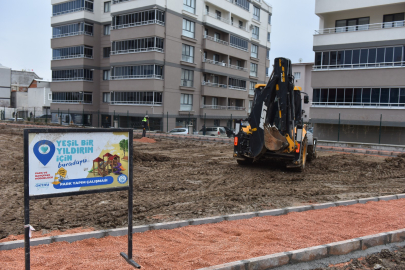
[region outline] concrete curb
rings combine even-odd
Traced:
[[[291,264],[289,265],[317,260],[332,256],[344,255],[355,251],[368,249],[368,248],[385,245],[392,243],[397,243],[405,241],[405,229],[384,233],[371,235],[353,239],[303,249],[269,255],[241,261],[237,261],[220,265],[198,269],[201,270],[264,270]]]
[[[224,221],[229,221],[245,219],[249,219],[254,217],[275,216],[283,215],[294,212],[302,212],[312,210],[324,209],[332,207],[352,205],[359,203],[365,203],[369,201],[387,201],[405,198],[405,192],[404,194],[400,194],[376,197],[364,198],[356,200],[340,201],[335,202],[309,205],[279,209],[268,210],[253,212],[201,218],[187,220],[153,224],[137,226],[133,226],[133,233],[139,233],[151,230],[168,230],[193,225],[197,225],[218,223]],[[127,235],[128,231],[127,227],[121,228],[104,230],[55,236],[31,239],[30,244],[31,246],[35,246],[57,242],[73,242],[93,238],[101,238],[109,236],[122,236]],[[14,241],[0,243],[0,251],[5,250],[10,250],[24,247],[24,240],[18,240]],[[405,229],[401,234],[395,237],[395,239],[399,238],[405,241]],[[327,253],[331,252],[329,247]],[[302,255],[295,255],[299,257]]]

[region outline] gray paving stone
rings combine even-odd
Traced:
[[[111,229],[106,231],[106,235],[109,236],[120,236],[127,235],[128,233],[128,228],[119,228],[117,229]]]
[[[332,207],[334,207],[337,205],[334,203],[322,203],[320,204],[313,204],[312,207],[314,210],[324,209]]]
[[[289,207],[285,208],[286,212],[286,213],[297,212],[302,212],[310,210],[312,210],[312,206],[306,205],[308,206],[301,206],[293,207]]]
[[[148,225],[143,225],[139,226],[133,226],[133,233],[138,233],[145,232],[150,230],[150,226]]]
[[[308,262],[308,261],[317,260],[325,257],[328,256],[328,251],[326,246],[316,246],[314,247],[306,248],[298,250],[292,251],[291,263]]]
[[[395,200],[397,199],[397,196],[395,195],[389,195],[387,196],[382,196],[378,197],[380,201],[384,201]]]
[[[405,229],[403,229],[399,230],[393,231],[389,233],[391,236],[391,243],[400,242],[405,241]]]
[[[405,198],[405,194],[398,194],[396,195],[398,199],[404,199]]]
[[[346,201],[339,201],[334,203],[338,206],[345,206],[357,204],[359,202],[356,200],[348,200]]]
[[[289,255],[286,253],[276,253],[278,254],[274,254],[250,259],[249,258],[246,270],[263,270],[272,268],[288,264],[290,261]]]
[[[155,224],[151,224],[150,227],[151,230],[168,230],[182,227],[190,225],[188,221],[177,221],[175,222],[159,223]]]
[[[249,219],[255,217],[256,217],[256,213],[254,212],[248,212],[250,213],[245,213],[229,215],[227,218],[228,221],[237,220],[245,219]]]
[[[96,231],[94,232],[88,232],[72,234],[61,235],[57,236],[51,237],[51,241],[54,242],[62,242],[64,241],[69,242],[73,242],[91,238],[101,238],[105,236],[105,232],[103,231]]]
[[[286,213],[285,209],[273,209],[275,210],[270,210],[258,211],[257,214],[258,217],[269,216],[277,216],[286,214]]]
[[[364,204],[370,201],[376,201],[376,202],[378,201],[378,197],[368,197],[370,198],[366,198],[358,199],[359,203]]]
[[[17,241],[12,241],[0,243],[0,250],[9,250],[13,249],[20,248],[24,247],[24,240],[19,240]]]
[[[189,221],[190,223],[190,225],[198,225],[205,224],[216,223],[224,221],[224,218],[221,216],[216,216],[218,217],[201,218],[197,219],[193,219]]]
[[[353,251],[358,250],[361,248],[359,239],[352,239],[350,240],[342,241],[329,244],[325,245],[328,247],[328,254],[331,255],[342,255],[347,254]]]
[[[368,249],[368,248],[387,244],[389,241],[389,235],[385,233],[383,233],[379,234],[362,237],[359,238],[362,240],[362,244],[361,249],[363,250]]]

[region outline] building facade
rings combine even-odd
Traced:
[[[229,126],[231,119],[247,117],[253,96],[252,85],[267,82],[266,72],[269,66],[271,19],[272,8],[261,0],[151,0],[115,0],[111,1],[95,0],[84,0],[68,1],[52,0],[53,10],[52,22],[53,34],[51,45],[53,52],[51,85],[53,96],[51,110],[56,122],[58,112],[69,113],[76,123],[108,127],[117,119],[120,127],[140,127],[144,115],[149,114],[151,130],[167,130],[192,124],[197,131],[203,125]]]
[[[293,63],[292,66],[292,70],[294,77],[295,81],[295,85],[301,87],[302,89],[301,94],[302,92],[302,98],[304,101],[304,95],[308,95],[309,103],[306,103],[308,104],[302,103],[302,105],[303,115],[302,115],[304,123],[311,123],[310,111],[311,103],[312,105],[312,100],[313,90],[311,84],[312,74],[312,70],[314,63]]]
[[[11,92],[11,68],[6,67],[0,64],[0,107],[2,107],[4,112],[5,111],[4,107],[5,108],[10,106]]]
[[[314,37],[315,62],[312,74],[313,100],[311,108],[311,115],[312,121],[315,125],[315,134],[321,139],[372,143],[405,144],[405,54],[404,50],[405,40],[405,1],[393,0],[377,0],[373,1],[361,0],[352,1],[348,0],[335,1],[331,0],[316,0],[316,13],[320,19],[320,25]]]

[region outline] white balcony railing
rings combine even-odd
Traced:
[[[214,37],[206,35],[204,35],[204,38],[215,42],[221,44],[228,46],[229,46],[229,43],[227,42]]]
[[[249,4],[247,4],[243,5],[243,4],[235,0],[225,0],[236,5],[241,8],[245,9],[245,10],[249,11]]]
[[[349,69],[363,69],[368,68],[366,69],[381,68],[405,67],[405,62],[384,62],[382,63],[368,63],[348,64],[327,65],[315,65],[313,66],[313,70],[330,70]]]
[[[93,79],[81,77],[77,77],[73,78],[52,78],[52,82],[58,82],[75,81],[83,81],[92,82],[93,80]]]
[[[206,12],[205,15],[213,18],[230,25],[234,27],[238,28],[248,33],[246,25],[244,26],[235,25],[229,20],[215,13]]]
[[[245,107],[231,106],[227,106],[227,109],[230,110],[235,110],[242,111],[247,109]]]
[[[213,109],[222,110],[226,110],[227,108],[227,106],[215,105],[207,105],[203,104],[201,107],[201,108],[206,109]]]
[[[193,105],[191,104],[180,104],[180,111],[192,111],[192,109]]]
[[[147,25],[156,24],[164,26],[166,24],[162,21],[158,20],[154,19],[156,20],[152,20],[137,22],[135,23],[123,24],[112,26],[111,25],[111,30],[114,30],[128,28],[142,26]]]
[[[148,75],[130,75],[112,76],[111,75],[110,80],[117,80],[134,79],[162,79],[162,75],[159,75],[152,74]]]
[[[228,85],[228,88],[231,89],[235,90],[246,91],[246,88],[237,86]]]
[[[212,83],[208,81],[208,82],[203,81],[202,84],[203,86],[207,86],[221,88],[227,88],[227,85],[226,84]]]
[[[182,60],[183,62],[194,63],[194,58],[193,56],[183,55],[182,56]]]
[[[189,88],[193,87],[193,82],[194,81],[190,80],[181,79],[181,81],[180,86],[185,87],[191,87]]]
[[[234,65],[229,65],[230,68],[238,70],[247,71],[247,69],[243,67]]]
[[[53,35],[52,38],[59,38],[73,36],[82,35],[86,35],[93,36],[93,33],[85,31],[79,31],[75,32],[72,32],[63,34]]]
[[[156,51],[154,52],[159,52],[163,53],[165,51],[161,48],[154,47],[150,47],[148,48],[141,48],[135,49],[121,50],[111,51],[110,54],[113,55],[123,54],[136,53],[149,52]]]
[[[93,57],[88,55],[82,54],[77,54],[79,55],[75,55],[61,56],[55,56],[51,59],[54,60],[62,60],[71,59],[82,58],[93,59]]]
[[[211,64],[220,66],[227,67],[227,64],[223,62],[213,60],[204,58],[203,61],[203,62]]]
[[[381,29],[388,29],[398,27],[404,27],[405,25],[405,21],[397,21],[393,22],[389,22],[381,23],[369,24],[350,26],[340,27],[328,28],[317,30],[315,30],[315,35],[332,34],[351,32],[360,31],[376,30]]]

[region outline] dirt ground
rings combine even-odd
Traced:
[[[246,167],[238,165],[232,157],[233,145],[229,144],[195,141],[180,139],[157,139],[156,143],[134,142],[134,225],[147,224],[269,209],[332,201],[393,194],[405,192],[405,157],[391,158],[321,152],[318,159],[307,165],[305,173],[287,171],[280,162],[263,162]],[[93,227],[97,229],[123,227],[127,225],[127,192],[116,192],[37,200],[30,202],[30,223],[38,231],[63,230],[81,227]],[[0,146],[2,150],[0,161],[0,238],[23,233],[23,138],[21,132],[13,132],[0,125]]]
[[[392,251],[385,249],[378,253],[369,255],[369,256],[356,259],[350,261],[350,262],[333,266],[326,268],[319,268],[314,270],[369,270],[373,269],[386,270],[405,270],[405,247],[401,247],[396,250]]]

